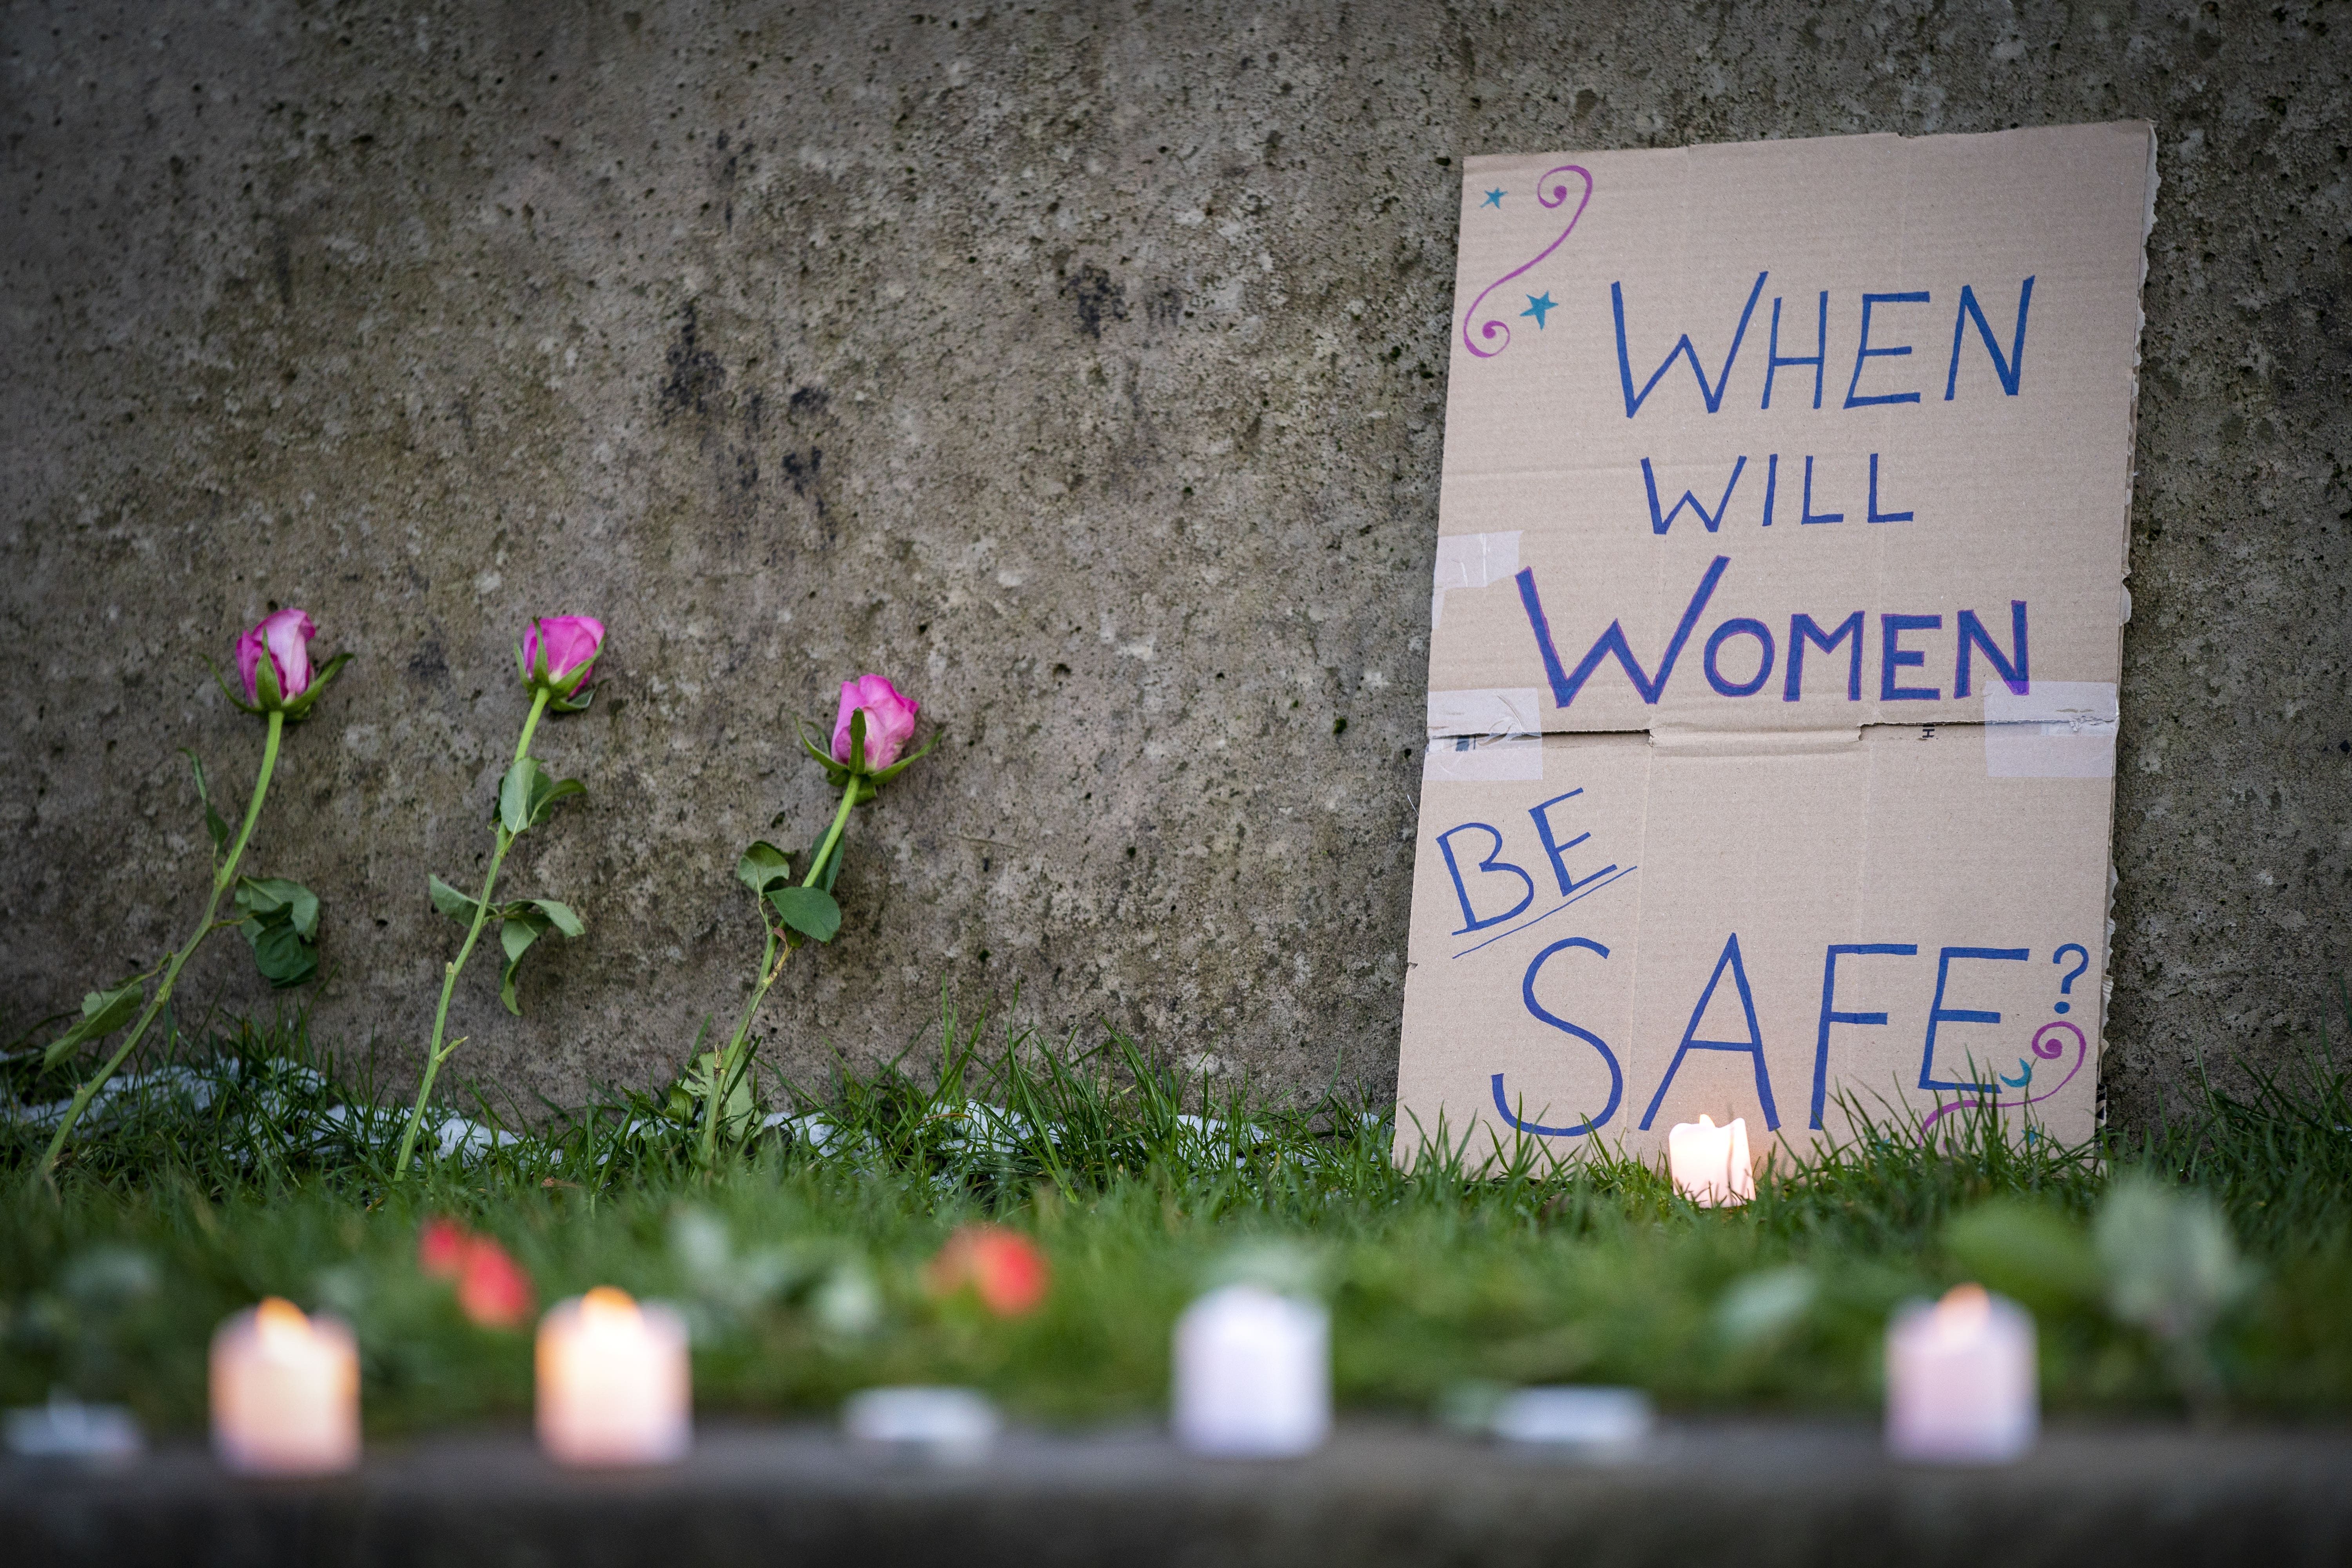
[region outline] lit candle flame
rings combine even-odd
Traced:
[[[1990,1316],[1990,1299],[1984,1288],[1972,1282],[1953,1287],[1937,1303],[1934,1310],[1935,1321],[1939,1336],[1948,1340],[1967,1339],[1980,1331]]]
[[[277,1354],[307,1348],[311,1337],[310,1321],[299,1308],[282,1298],[271,1297],[264,1300],[255,1310],[255,1331],[264,1349]]]
[[[581,1299],[579,1309],[583,1327],[591,1331],[604,1329],[634,1324],[639,1317],[636,1302],[626,1293],[614,1287],[600,1286],[587,1290]]]

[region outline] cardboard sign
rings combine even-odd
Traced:
[[[2155,186],[2151,129],[2133,123],[1915,140],[1883,137],[1473,161],[1466,166],[1432,634],[1429,723],[1399,1086],[1401,1160],[1443,1131],[1478,1161],[1528,1135],[1562,1153],[1596,1143],[1651,1155],[1675,1122],[1746,1116],[1759,1148],[1847,1133],[1852,1115],[1945,1125],[1958,1106],[1990,1101],[2018,1134],[2079,1141],[2094,1130],[2106,944],[2107,869],[2143,254]]]

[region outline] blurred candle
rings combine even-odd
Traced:
[[[1237,1285],[1215,1290],[1194,1302],[1177,1322],[1174,1347],[1174,1427],[1180,1442],[1197,1452],[1231,1456],[1277,1457],[1306,1453],[1323,1443],[1331,1424],[1328,1318],[1323,1308],[1254,1286]]]
[[[554,1306],[541,1321],[536,1348],[537,1431],[543,1449],[560,1463],[584,1466],[652,1465],[680,1460],[691,1447],[690,1379],[686,1327],[677,1313],[656,1304],[641,1305],[618,1289],[602,1286]]]
[[[1886,1441],[1896,1457],[1927,1461],[1994,1462],[2016,1458],[2032,1446],[2038,1424],[2035,1336],[2032,1318],[2022,1308],[1972,1283],[1957,1286],[1933,1305],[1915,1301],[1899,1311],[1889,1329],[1886,1348]]]
[[[1704,1113],[1696,1124],[1676,1124],[1669,1131],[1669,1168],[1675,1191],[1699,1205],[1711,1206],[1744,1204],[1754,1196],[1754,1183],[1744,1118],[1734,1119],[1726,1126],[1718,1127]]]
[[[358,1358],[354,1338],[347,1326],[330,1317],[309,1318],[287,1300],[270,1298],[223,1322],[212,1340],[209,1363],[212,1427],[215,1449],[224,1463],[235,1470],[262,1475],[313,1475],[345,1470],[356,1466],[361,1449]]]

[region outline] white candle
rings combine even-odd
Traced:
[[[537,1339],[536,1367],[537,1432],[544,1450],[560,1463],[585,1466],[652,1465],[683,1458],[691,1445],[691,1386],[687,1331],[678,1314],[656,1304],[640,1305],[621,1290],[601,1287],[555,1305],[542,1320]]]
[[[1174,1344],[1174,1427],[1180,1442],[1197,1452],[1232,1456],[1275,1457],[1302,1454],[1322,1444],[1331,1424],[1328,1318],[1323,1308],[1246,1284],[1213,1290],[1192,1304],[1177,1322]]]
[[[1700,1206],[1743,1205],[1754,1196],[1755,1188],[1744,1117],[1732,1120],[1727,1126],[1718,1127],[1704,1113],[1696,1124],[1675,1124],[1669,1131],[1669,1169],[1675,1190]]]
[[[2021,1307],[1971,1284],[1956,1287],[1936,1304],[1910,1302],[1893,1320],[1886,1342],[1886,1438],[1890,1450],[1902,1458],[1948,1462],[1995,1462],[2016,1458],[2033,1445],[2038,1423],[2035,1336],[2031,1316]]]
[[[348,1326],[330,1317],[308,1318],[290,1302],[272,1297],[225,1321],[213,1337],[209,1360],[212,1430],[216,1454],[230,1468],[257,1475],[312,1475],[345,1470],[356,1465],[360,1454],[359,1365],[355,1341]]]

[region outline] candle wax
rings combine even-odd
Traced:
[[[308,1475],[341,1471],[356,1465],[360,1455],[359,1368],[355,1341],[347,1325],[329,1317],[308,1318],[291,1303],[274,1297],[227,1320],[215,1334],[209,1357],[213,1444],[223,1463],[235,1470],[263,1475]]]
[[[1701,1206],[1740,1205],[1755,1196],[1754,1180],[1744,1117],[1719,1127],[1703,1113],[1696,1123],[1675,1125],[1669,1131],[1669,1169],[1675,1191]]]
[[[620,1290],[601,1287],[552,1308],[541,1322],[537,1343],[537,1429],[542,1447],[560,1463],[585,1466],[622,1466],[668,1463],[683,1458],[691,1445],[691,1384],[685,1324],[674,1311],[654,1304],[640,1305]]]
[[[2020,1306],[1973,1285],[1961,1285],[1932,1306],[1915,1302],[1897,1314],[1889,1330],[1886,1347],[1886,1438],[1890,1450],[1903,1458],[1950,1462],[1996,1462],[2014,1458],[2032,1447],[2038,1425],[2035,1338],[2032,1317]]]
[[[1181,1444],[1197,1451],[1223,1455],[1272,1457],[1301,1454],[1319,1446],[1328,1433],[1331,1418],[1328,1318],[1323,1308],[1253,1286],[1234,1285],[1213,1292],[1195,1302],[1180,1319],[1175,1335],[1174,1427]]]

